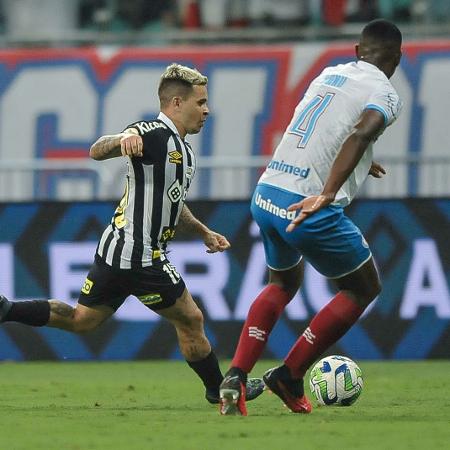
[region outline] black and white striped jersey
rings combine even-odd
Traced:
[[[135,122],[126,128],[136,128],[143,140],[143,157],[127,157],[128,171],[126,181],[125,192],[115,212],[111,222],[104,232],[97,247],[97,254],[109,265],[123,269],[151,266],[153,257],[165,258],[164,254],[168,241],[174,237],[176,227],[189,188],[195,172],[195,156],[189,144],[182,139],[172,121],[161,112],[156,120]]]

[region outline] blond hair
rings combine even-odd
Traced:
[[[208,78],[200,73],[197,69],[181,65],[177,63],[173,63],[168,66],[162,75],[160,80],[179,80],[184,81],[192,85],[206,85],[208,81]]]
[[[173,63],[167,67],[161,76],[158,90],[158,94],[161,104],[164,105],[168,103],[174,96],[179,96],[185,99],[192,93],[192,87],[195,85],[206,85],[208,82],[208,78],[200,73],[197,69],[181,65],[177,63]]]

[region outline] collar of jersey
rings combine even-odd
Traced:
[[[160,112],[157,118],[165,123],[171,130],[174,133],[180,137],[180,135],[175,125],[171,119],[166,115],[162,112]]]
[[[382,77],[382,78],[387,80],[388,79],[386,75],[376,66],[366,61],[358,60],[357,63],[358,67],[365,71],[369,71],[377,74]]]

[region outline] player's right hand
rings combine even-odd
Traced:
[[[328,206],[332,201],[332,199],[325,195],[317,195],[304,198],[302,201],[293,204],[288,207],[288,211],[295,211],[300,210],[300,212],[291,222],[286,229],[287,232],[291,232],[299,225],[308,217],[315,213],[324,207]]]
[[[127,130],[123,135],[120,141],[121,152],[122,156],[137,157],[143,157],[143,144],[142,137],[134,133]]]

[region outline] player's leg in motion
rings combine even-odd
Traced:
[[[301,262],[295,267],[282,271],[269,270],[269,283],[254,301],[249,310],[230,369],[227,372],[221,387],[221,414],[226,415],[240,414],[246,416],[245,396],[243,388],[247,379],[247,374],[251,371],[263,352],[270,334],[278,319],[301,285],[303,277],[303,263]]]
[[[206,389],[206,398],[210,395],[217,395],[218,388],[222,380],[222,376],[217,359],[205,334],[203,325],[204,321],[202,312],[195,303],[187,288],[173,306],[163,309],[156,312],[168,320],[175,326],[180,349],[189,366],[194,370],[201,379]]]
[[[12,302],[8,300],[4,296],[0,295],[0,322],[17,322],[32,326],[45,326],[57,328],[73,332],[80,333],[89,331],[95,328],[113,314],[114,310],[104,305],[88,307],[79,304],[75,307],[57,300],[37,300],[18,302]]]
[[[219,387],[223,377],[216,355],[213,351],[204,331],[204,321],[202,312],[198,307],[187,289],[185,289],[181,297],[177,299],[175,305],[164,309],[157,310],[156,312],[171,322],[175,327],[181,352],[189,365],[201,379],[206,389],[205,397],[211,403],[219,403]],[[254,379],[246,385],[246,393],[253,399],[260,395],[263,390],[263,384],[261,379]]]
[[[285,360],[284,365],[266,372],[263,378],[266,383],[286,404],[294,412],[295,404],[286,392],[283,392],[283,378],[302,382],[307,370],[315,360],[319,359],[323,352],[340,339],[358,319],[369,304],[374,300],[381,290],[379,278],[372,258],[363,265],[363,266],[352,273],[336,280],[339,291],[335,297],[321,310],[316,314],[305,331],[291,349]]]
[[[88,275],[91,285],[88,293],[81,291],[79,301],[75,307],[57,300],[37,300],[18,302],[10,302],[4,297],[0,297],[0,322],[13,321],[32,326],[45,326],[57,328],[72,332],[80,333],[89,331],[94,329],[112,315],[116,310],[106,305],[112,295],[122,295],[122,293],[117,294],[114,284],[118,277],[106,265],[95,262],[91,267]],[[88,303],[84,301],[101,298],[101,303]],[[127,295],[123,295],[123,301]]]

